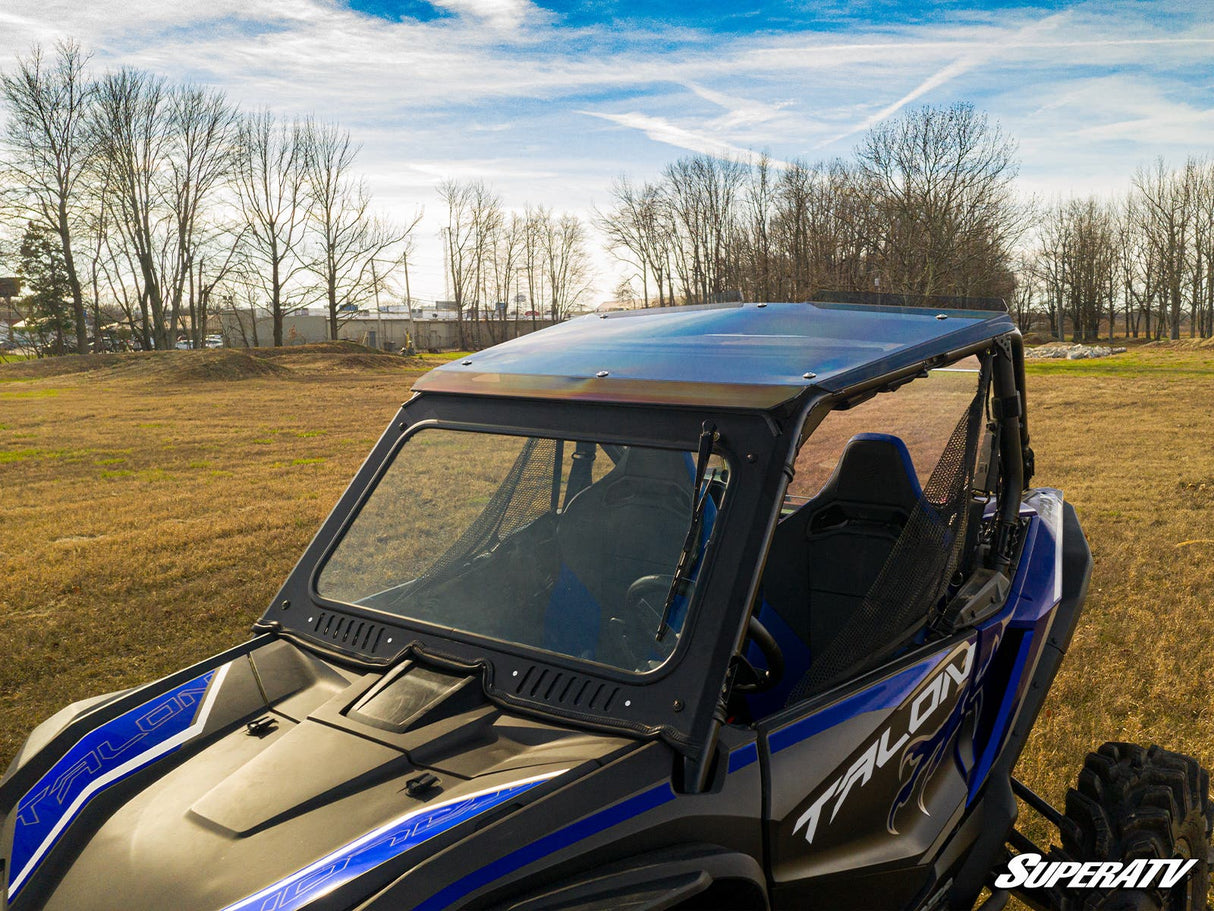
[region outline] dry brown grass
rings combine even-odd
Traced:
[[[1090,362],[1045,363],[1029,367],[1030,419],[1038,473],[1034,483],[1059,487],[1076,507],[1093,552],[1095,564],[1087,603],[1065,662],[1018,767],[1019,776],[1059,804],[1085,753],[1107,739],[1154,743],[1192,754],[1214,768],[1214,444],[1214,351],[1187,346],[1180,352],[1165,346],[1148,346],[1126,355]]]
[[[207,351],[143,356],[147,366],[114,361],[83,373],[56,375],[37,364],[0,366],[0,653],[0,762],[6,762],[31,727],[70,700],[152,679],[237,642],[260,613],[424,365],[373,354],[331,350],[279,353],[258,359],[278,369],[208,380]],[[1162,743],[1214,764],[1214,474],[1214,350],[1146,345],[1120,357],[1090,362],[1049,362],[1030,366],[1030,410],[1039,484],[1061,487],[1079,511],[1097,560],[1089,600],[1066,662],[1018,768],[1023,779],[1059,802],[1086,752],[1108,738]]]
[[[364,350],[345,352],[320,349],[265,359],[227,351],[97,357],[86,372],[63,373],[86,358],[0,366],[0,655],[0,768],[33,725],[70,701],[153,679],[243,639],[425,365]],[[238,354],[255,364],[273,364],[269,373],[232,360]]]

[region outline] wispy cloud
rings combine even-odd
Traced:
[[[760,155],[753,150],[740,147],[705,134],[687,129],[662,118],[635,112],[618,113],[584,110],[578,113],[597,118],[644,133],[649,139],[688,151],[749,162],[757,161]]]

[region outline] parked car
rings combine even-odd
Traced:
[[[210,349],[216,349],[224,347],[224,342],[222,336],[217,334],[206,335],[204,342],[204,347]]]

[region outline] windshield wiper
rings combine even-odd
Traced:
[[[655,638],[659,642],[663,639],[669,627],[669,618],[674,602],[691,580],[691,574],[696,564],[699,551],[699,540],[704,512],[708,498],[707,487],[701,490],[714,443],[720,438],[714,424],[704,422],[698,445],[693,492],[693,508],[689,527],[663,607]]]

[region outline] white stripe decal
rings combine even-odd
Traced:
[[[460,795],[439,803],[420,807],[388,822],[315,861],[294,873],[254,893],[226,906],[222,911],[246,911],[273,897],[275,901],[268,906],[277,909],[280,904],[279,894],[292,885],[307,879],[337,862],[348,858],[367,845],[418,817],[432,816],[445,808],[474,801],[482,797],[509,791],[512,796],[531,786],[564,774],[568,768],[510,782],[469,794]],[[344,884],[350,879],[339,877],[323,889],[307,895],[302,904],[310,903]],[[439,834],[446,827],[438,827],[436,831],[424,840]],[[487,805],[483,811],[493,808]]]

